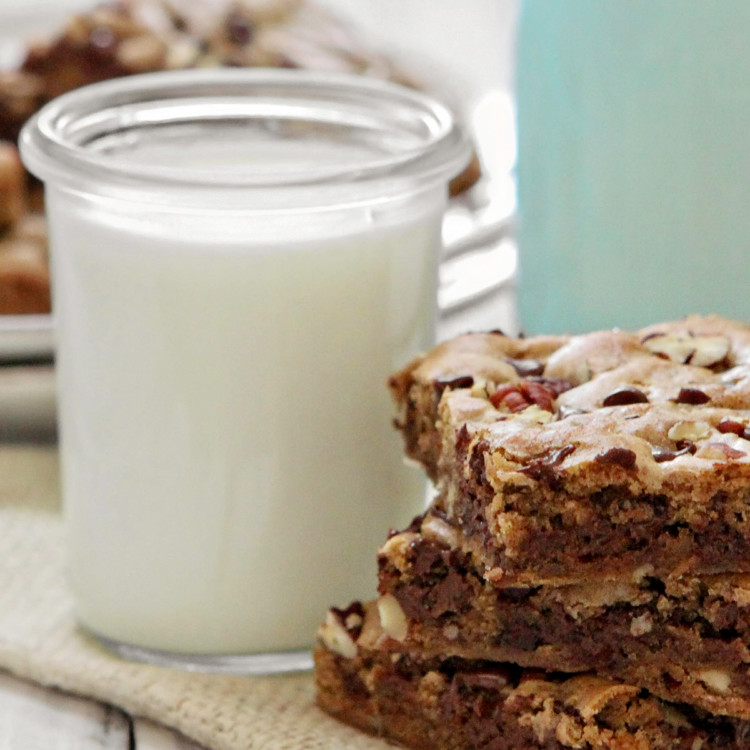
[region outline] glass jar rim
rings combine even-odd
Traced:
[[[422,185],[447,182],[466,166],[471,154],[470,142],[448,107],[419,91],[394,83],[347,74],[324,74],[300,70],[228,69],[173,71],[125,77],[86,86],[61,96],[46,105],[25,125],[20,138],[21,153],[28,168],[43,181],[70,187],[93,182],[98,191],[109,186],[120,194],[129,190],[188,190],[206,186],[222,190],[340,188],[355,184],[372,188],[375,183],[388,183],[388,192],[406,192]],[[241,165],[215,172],[172,164],[148,164],[117,157],[98,147],[110,134],[191,122],[229,124],[265,120],[304,122],[329,129],[350,130],[373,140],[387,138],[390,151],[366,158],[332,161],[322,168],[259,174]]]

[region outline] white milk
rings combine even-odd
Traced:
[[[219,216],[185,215],[179,222],[151,215],[145,203],[140,217],[109,214],[106,208],[60,190],[47,191],[54,257],[57,327],[62,333],[58,358],[65,507],[69,532],[69,567],[79,618],[86,627],[111,639],[154,649],[190,653],[244,653],[309,647],[326,607],[376,593],[375,553],[390,528],[405,524],[421,507],[425,491],[421,472],[404,465],[386,386],[387,375],[431,342],[436,258],[442,199],[431,194],[428,204],[381,217],[363,209],[342,223],[310,228],[287,218],[250,230]]]

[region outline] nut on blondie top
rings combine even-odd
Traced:
[[[484,567],[467,551],[459,529],[431,509],[402,532],[392,534],[378,552],[380,622],[391,650],[474,660],[511,662],[522,666],[562,672],[592,672],[644,688],[666,700],[684,702],[716,714],[726,714],[750,719],[750,573],[660,579],[645,577],[638,581],[588,582],[567,585],[499,588],[484,579]]]
[[[486,577],[498,586],[562,584],[599,580],[636,580],[640,578],[750,571],[750,326],[713,316],[694,316],[631,333],[615,330],[573,337],[509,338],[500,333],[470,334],[442,344],[410,364],[388,381],[399,410],[395,422],[404,435],[407,454],[423,463],[441,493],[437,502],[447,519],[460,526],[472,553],[487,566]]]
[[[452,658],[428,657],[419,652],[399,653],[378,645],[383,636],[373,605],[355,603],[346,610],[331,610],[319,633],[315,654],[317,702],[329,714],[364,731],[396,741],[416,750],[464,750],[469,747],[496,750],[587,748],[591,750],[704,750],[746,748],[750,739],[750,721],[711,715],[689,706],[661,701],[638,687],[591,674],[569,675],[524,669],[508,664]]]

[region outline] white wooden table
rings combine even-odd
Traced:
[[[0,672],[0,750],[201,750],[200,746],[171,731],[147,721],[132,718],[117,709],[41,687]]]

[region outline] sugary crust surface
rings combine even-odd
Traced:
[[[395,598],[406,620],[406,625],[389,644],[395,650],[515,663],[521,666],[568,672],[591,671],[638,685],[667,700],[690,703],[711,712],[750,718],[750,574],[737,574],[660,580],[644,576],[640,581],[497,589],[484,578],[484,569],[465,548],[459,530],[431,511],[415,521],[408,530],[391,536],[378,553],[380,596]]]
[[[592,675],[567,676],[523,669],[496,662],[428,658],[415,653],[397,653],[377,644],[381,635],[373,606],[359,607],[363,617],[357,626],[347,630],[340,610],[332,610],[327,625],[321,629],[315,654],[318,705],[335,717],[371,733],[389,738],[417,750],[464,750],[477,747],[487,750],[582,748],[593,750],[710,750],[714,748],[745,748],[748,740],[748,721],[709,716],[693,709],[660,701],[637,687]],[[331,638],[329,623],[336,623],[349,640],[353,650],[343,654],[339,640]]]
[[[657,575],[750,570],[750,326],[715,317],[692,317],[630,333],[610,331],[569,338],[511,339],[500,334],[470,334],[439,346],[394,376],[389,382],[399,410],[396,422],[404,433],[408,454],[422,462],[441,490],[444,511],[464,527],[489,566],[509,585],[519,583],[566,583],[589,578],[628,578],[645,565],[653,565]]]

